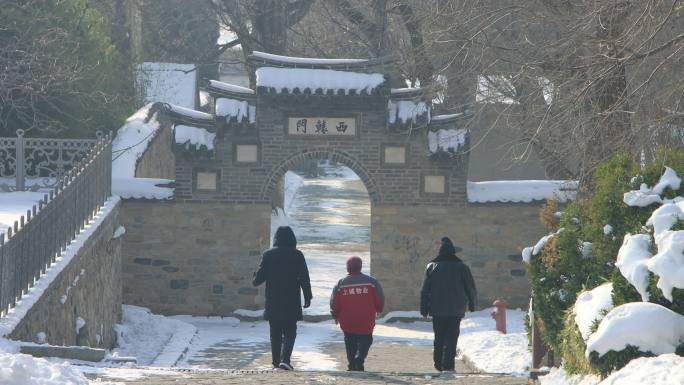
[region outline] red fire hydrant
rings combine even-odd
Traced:
[[[493,313],[492,311],[491,316],[496,322],[496,329],[503,334],[506,334],[506,309],[507,303],[503,298],[499,298],[493,302],[493,306],[495,307]]]

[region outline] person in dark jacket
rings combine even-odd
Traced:
[[[290,361],[296,337],[297,321],[303,319],[300,291],[304,293],[304,308],[308,308],[311,304],[312,294],[308,269],[304,256],[296,247],[297,241],[294,233],[289,226],[280,226],[275,233],[273,248],[264,252],[259,268],[254,274],[253,285],[257,286],[266,282],[264,319],[269,321],[272,353],[272,361],[274,368],[289,370],[293,369]]]
[[[344,333],[344,339],[348,362],[348,371],[364,371],[364,363],[373,340],[372,335],[377,314],[382,312],[384,305],[384,295],[380,283],[374,278],[361,273],[362,261],[360,257],[354,256],[347,259],[347,276],[339,281],[333,289],[330,301],[331,312],[335,320],[340,326]]]
[[[456,255],[457,249],[448,237],[442,238],[438,256],[427,265],[426,273],[421,293],[421,314],[425,317],[432,315],[434,338],[434,351],[433,355],[434,367],[439,371],[454,371],[456,347],[460,331],[460,323],[465,314],[466,308],[471,312],[475,310],[476,292],[475,283],[469,268]]]

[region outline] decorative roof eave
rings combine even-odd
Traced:
[[[416,117],[415,121],[410,119],[405,122],[398,119],[392,123],[388,123],[388,126],[395,132],[405,132],[419,130],[429,126],[429,115],[427,112]]]
[[[188,156],[192,158],[201,159],[213,159],[215,153],[214,150],[210,150],[204,145],[200,145],[189,143],[179,143],[173,142],[172,149],[175,154],[182,154]]]
[[[244,101],[253,102],[257,99],[254,90],[248,88],[242,87],[227,83],[221,82],[214,80],[207,80],[202,86],[201,88],[215,98],[223,97],[233,99]]]
[[[183,124],[181,125],[195,126],[215,130],[216,124],[214,116],[203,112],[190,109],[165,103],[155,103],[152,108],[163,111],[164,115],[168,118],[173,125]]]
[[[186,130],[190,129],[196,132],[204,132],[205,138],[208,137],[208,140],[204,140],[186,136],[179,139],[179,133],[176,131],[182,128],[178,126],[174,128],[174,138],[172,142],[172,149],[175,153],[187,155],[195,158],[212,159],[215,153],[216,139],[216,134],[201,127],[191,126],[181,127]]]
[[[390,96],[391,100],[396,101],[400,100],[423,101],[425,100],[423,90],[420,88],[392,88],[390,91]]]
[[[467,112],[453,114],[439,115],[433,115],[429,126],[442,126],[451,125],[455,123],[461,123],[470,119],[474,116],[471,112],[465,111]]]
[[[437,161],[452,161],[459,162],[463,161],[467,159],[470,148],[470,131],[466,132],[465,143],[459,146],[457,150],[451,149],[446,150],[441,148],[434,152],[428,151],[428,156],[430,160]]]
[[[269,87],[261,86],[257,87],[257,93],[261,94],[297,96],[306,98],[313,97],[336,97],[368,98],[387,97],[389,94],[389,88],[385,86],[386,82],[384,84],[373,89],[369,93],[366,89],[359,91],[352,89],[348,92],[344,89],[332,89],[324,90],[320,88],[312,91],[309,87],[303,90],[296,88],[291,91],[284,89],[279,91],[274,87]]]
[[[324,59],[310,58],[292,57],[269,54],[258,51],[254,51],[248,56],[248,60],[256,67],[270,67],[293,68],[320,69],[349,70],[357,72],[362,71],[369,71],[374,68],[387,66],[397,60],[389,56],[373,59]]]

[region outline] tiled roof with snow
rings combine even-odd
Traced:
[[[174,193],[173,180],[152,178],[118,177],[112,177],[112,193],[124,199],[139,199],[162,200],[171,199]]]
[[[402,88],[400,89],[391,89],[390,94],[390,100],[388,104],[388,124],[394,128],[413,128],[426,127],[430,120],[431,108],[429,103],[425,102],[421,88]]]
[[[441,129],[428,132],[428,149],[431,154],[446,153],[455,153],[467,147],[469,143],[469,131],[466,129]]]
[[[428,140],[428,150],[430,155],[434,157],[440,157],[443,155],[453,156],[454,154],[461,153],[468,148],[470,140],[470,133],[466,126],[466,122],[472,115],[464,113],[456,113],[458,114],[440,115],[432,116],[429,123]]]
[[[292,57],[272,54],[258,51],[252,51],[252,57],[258,59],[263,59],[261,60],[292,64],[303,64],[307,65],[316,64],[330,65],[339,64],[347,64],[366,63],[370,61],[366,59],[337,59],[315,58]]]
[[[174,129],[174,141],[177,149],[178,148],[186,151],[212,154],[214,150],[214,142],[216,138],[216,134],[209,131],[203,128],[183,125],[176,125]]]
[[[247,101],[228,98],[217,98],[215,102],[215,115],[226,119],[226,123],[231,124],[252,124],[256,123],[256,106]]]
[[[163,109],[165,117],[169,119],[174,125],[183,125],[214,129],[215,125],[215,116],[204,112],[186,108],[179,106],[166,103],[160,103],[162,109]]]
[[[206,85],[208,89],[213,89],[233,93],[249,95],[254,95],[255,91],[250,88],[235,85],[219,81],[213,80],[209,80]]]
[[[366,95],[377,94],[380,88],[386,81],[385,76],[379,73],[371,73],[373,74],[321,69],[285,68],[263,67],[256,70],[257,88],[266,92],[304,94],[337,95]]]
[[[456,113],[454,114],[450,114],[436,115],[431,118],[431,123],[439,124],[451,122],[456,121],[462,119],[466,119],[470,117],[470,115],[465,113]]]
[[[156,136],[160,125],[153,104],[149,104],[139,110],[126,120],[125,124],[118,130],[112,144],[112,173],[113,177],[134,177],[137,163],[146,151],[148,146]],[[154,115],[150,116],[150,110]]]
[[[468,201],[472,203],[503,202],[528,203],[537,200],[543,200],[555,198],[562,202],[574,199],[577,193],[578,181],[554,180],[501,180],[495,181],[467,182],[467,193]]]

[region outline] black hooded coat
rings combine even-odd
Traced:
[[[421,314],[439,317],[463,317],[467,307],[470,311],[474,311],[477,296],[475,284],[470,269],[455,254],[456,248],[449,241],[443,243],[440,248],[438,256],[427,265],[426,273],[421,293]]]
[[[310,302],[312,298],[312,294],[308,269],[304,256],[296,247],[297,242],[294,233],[290,227],[282,226],[277,229],[274,239],[273,248],[264,252],[259,268],[254,274],[253,285],[257,286],[266,282],[264,319],[286,321],[299,320],[303,319],[300,289],[303,293],[305,301]]]

